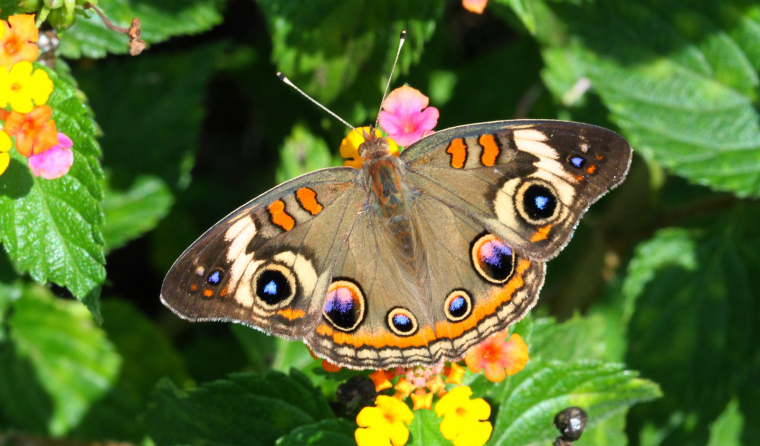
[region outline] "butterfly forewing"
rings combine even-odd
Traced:
[[[169,271],[162,287],[162,301],[181,317],[194,321],[215,320],[239,322],[272,333],[290,338],[301,338],[321,312],[320,289],[328,279],[331,261],[337,253],[333,248],[342,245],[365,198],[357,196],[362,189],[356,186],[357,170],[350,168],[332,168],[307,174],[283,184],[238,209],[211,228],[182,254]]]
[[[591,125],[560,121],[503,121],[458,127],[438,132],[415,143],[402,153],[409,172],[408,179],[421,192],[435,197],[467,214],[475,216],[482,224],[529,257],[544,260],[554,258],[569,240],[578,221],[587,208],[624,179],[631,161],[632,151],[627,141],[612,131]]]

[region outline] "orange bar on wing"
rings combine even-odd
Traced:
[[[305,312],[298,309],[294,310],[290,308],[284,308],[286,309],[279,310],[278,313],[281,316],[289,320],[294,320],[299,319],[305,316]]]
[[[530,240],[531,242],[535,242],[547,239],[552,226],[551,224],[545,226],[538,229],[533,235]]]
[[[272,223],[280,227],[286,231],[290,231],[295,225],[295,221],[292,216],[285,212],[285,203],[281,200],[277,200],[271,204],[268,208],[270,214]]]
[[[312,188],[304,187],[297,190],[296,197],[301,205],[305,210],[309,212],[313,215],[317,215],[324,208],[316,199],[316,193]]]
[[[467,147],[462,138],[457,138],[459,139],[452,140],[446,152],[451,155],[451,159],[450,163],[453,168],[459,169],[463,168],[465,164],[467,155]]]
[[[493,135],[486,134],[481,136],[478,141],[483,148],[483,152],[481,156],[481,161],[484,166],[490,167],[494,165],[499,154],[500,150],[498,145]]]

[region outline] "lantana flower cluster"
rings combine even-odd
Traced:
[[[462,384],[466,370],[460,363],[454,362],[444,368],[444,362],[432,367],[421,366],[377,371],[368,376],[373,382],[378,395],[373,406],[362,408],[356,419],[358,429],[354,432],[358,446],[401,446],[407,443],[409,436],[409,426],[414,418],[414,410],[433,410],[441,420],[439,427],[441,434],[455,446],[483,446],[490,437],[493,427],[488,420],[492,410],[483,398],[472,398],[473,392],[471,388]],[[507,376],[513,375],[524,368],[529,358],[527,347],[520,335],[512,334],[507,341],[507,331],[490,337],[467,353],[464,361],[468,369],[473,373],[485,372],[485,378],[493,382],[500,382]],[[324,368],[334,372],[335,366]],[[407,403],[407,399],[411,399],[411,409]]]
[[[33,174],[48,179],[55,179],[66,174],[73,163],[72,140],[65,135],[57,131],[55,122],[52,118],[52,109],[46,104],[53,90],[53,83],[44,69],[35,69],[32,63],[39,56],[39,48],[35,43],[38,39],[38,30],[35,25],[34,15],[27,14],[11,15],[7,21],[0,21],[0,119],[2,126],[0,133],[0,175],[6,171],[10,162],[10,152],[13,147],[22,155],[28,158],[28,163]]]

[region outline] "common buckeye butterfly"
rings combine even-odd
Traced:
[[[397,157],[390,154],[387,140],[370,132],[360,147],[363,168],[333,167],[309,173],[277,186],[231,213],[194,242],[173,265],[162,286],[161,301],[182,318],[194,321],[228,321],[241,323],[283,338],[303,340],[318,356],[345,367],[379,369],[460,359],[468,349],[522,318],[536,304],[545,273],[545,262],[556,256],[570,239],[579,220],[587,208],[626,177],[633,151],[626,140],[610,130],[586,124],[547,120],[514,120],[465,125],[433,133],[412,144]]]

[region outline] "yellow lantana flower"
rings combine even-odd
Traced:
[[[0,175],[2,175],[5,171],[9,165],[10,160],[10,156],[9,152],[12,146],[12,143],[9,135],[3,131],[0,131]]]
[[[403,446],[409,439],[409,430],[404,424],[408,425],[412,422],[414,415],[407,405],[395,398],[389,396],[379,395],[376,400],[376,407],[364,407],[358,415],[356,420],[360,428],[355,431],[355,436],[358,446]]]
[[[4,107],[10,103],[11,108],[18,113],[28,113],[33,109],[35,105],[42,105],[46,103],[53,90],[53,83],[46,72],[41,69],[34,70],[31,62],[23,61],[13,65],[9,71],[0,69],[0,106]]]
[[[473,391],[467,386],[462,386],[453,389],[441,398],[435,407],[435,414],[444,418],[439,427],[444,438],[453,441],[454,446],[482,446],[488,441],[493,429],[491,423],[486,421],[490,415],[491,409],[487,402],[481,398],[470,400]]]
[[[362,163],[362,159],[358,152],[359,147],[365,140],[363,134],[370,132],[370,126],[353,129],[342,141],[340,148],[340,154],[345,160],[343,164],[345,166],[353,167],[357,169],[361,169]],[[389,144],[390,151],[394,156],[398,156],[399,152],[398,145],[391,139],[387,139]],[[382,133],[379,129],[375,129],[375,135],[381,137]]]

